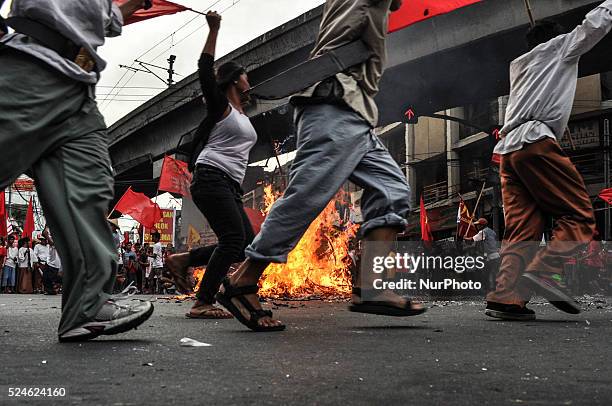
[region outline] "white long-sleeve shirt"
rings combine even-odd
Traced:
[[[123,23],[122,15],[118,7],[110,0],[12,0],[9,17],[17,16],[30,18],[43,24],[55,30],[76,44],[85,48],[94,59],[98,70],[102,71],[107,63],[97,54],[97,48],[104,44],[105,37],[120,36]],[[96,72],[86,72],[73,62],[63,58],[45,46],[37,44],[25,35],[13,33],[3,37],[0,41],[8,46],[36,57],[71,78],[78,81],[95,84],[98,78]]]
[[[525,144],[536,142],[547,137],[561,139],[569,121],[576,91],[578,75],[579,58],[590,50],[612,30],[612,0],[607,0],[588,14],[582,24],[569,33],[558,36],[547,42],[539,45],[529,52],[514,60],[510,67],[510,81],[511,87],[509,101],[506,112],[505,124],[501,131],[504,136],[493,152],[504,155],[522,149]]]

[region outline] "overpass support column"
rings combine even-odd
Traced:
[[[460,126],[457,122],[447,121],[445,130],[446,134],[446,149],[447,171],[447,184],[448,196],[450,200],[455,197],[459,191],[460,187],[460,175],[459,154],[453,150],[453,145],[457,143],[460,139]],[[464,118],[464,112],[463,108],[455,108],[445,111],[445,114],[455,117]]]

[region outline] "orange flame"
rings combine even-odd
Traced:
[[[352,285],[350,268],[351,262],[349,255],[349,242],[357,233],[359,226],[342,219],[336,207],[337,203],[343,203],[343,194],[341,190],[310,226],[294,250],[290,253],[286,264],[271,264],[265,271],[261,281],[259,293],[261,297],[302,299],[310,297],[346,297],[350,294]],[[271,186],[265,186],[264,191],[264,207],[262,214],[268,214],[274,203],[282,194],[273,191]],[[181,295],[174,298],[182,300],[195,296],[205,272],[205,268],[194,268],[192,273],[194,292],[190,295]]]
[[[342,202],[343,191],[336,196],[310,226],[294,250],[290,253],[286,264],[271,264],[266,270],[260,284],[260,296],[265,297],[301,298],[315,296],[348,296],[351,291],[350,260],[349,255],[349,242],[355,235],[358,229],[358,225],[349,225],[340,215],[336,207],[337,202]],[[266,215],[280,195],[273,193],[271,185],[264,188],[265,209],[263,211]]]

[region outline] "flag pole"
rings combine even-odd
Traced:
[[[529,18],[531,27],[533,28],[535,25],[535,21],[533,13],[530,2],[530,0],[524,0],[526,8]]]
[[[205,16],[207,15],[206,13],[195,10],[191,8],[186,8],[186,10]]]
[[[121,200],[121,197],[116,203],[113,208],[109,213],[107,217],[107,220],[110,220],[110,217],[115,210]],[[130,190],[131,190],[131,186],[129,186],[127,190],[124,193],[122,197]]]
[[[470,217],[470,221],[464,235],[464,239],[466,237],[472,225],[474,217],[479,206],[480,201],[484,191],[486,185],[486,181],[484,181],[478,198],[475,207],[471,216]]]

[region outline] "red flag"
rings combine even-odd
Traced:
[[[612,188],[608,188],[601,191],[599,195],[600,198],[605,201],[610,205],[612,205]]]
[[[147,10],[141,9],[124,21],[124,25],[126,25],[161,16],[174,14],[180,12],[191,9],[187,7],[164,0],[153,0],[153,6]],[[112,1],[118,5],[125,2],[125,0],[114,0]]]
[[[246,213],[253,228],[254,233],[257,234],[261,231],[261,226],[265,220],[265,216],[259,211],[251,208],[245,207],[244,209]]]
[[[493,153],[492,156],[491,160],[491,164],[498,166],[502,165],[501,164],[501,155],[499,154]]]
[[[402,7],[397,11],[391,14],[389,21],[389,32],[394,32],[421,21],[476,3],[482,0],[411,0],[409,1],[404,1]]]
[[[159,190],[160,190],[172,193],[176,193],[186,197],[190,197],[190,186],[192,179],[192,174],[189,172],[187,163],[173,158],[169,156],[166,156],[163,161],[159,185]]]
[[[32,197],[30,197],[29,204],[27,210],[24,226],[23,230],[22,237],[23,238],[27,237],[31,239],[35,228],[34,220],[33,207],[33,202]]]
[[[427,213],[425,208],[423,196],[421,194],[420,203],[420,222],[421,226],[422,240],[426,242],[430,242],[434,241],[430,225],[429,226],[428,220]]]
[[[0,192],[0,236],[7,236],[7,221],[5,199],[5,191],[1,191],[3,192]]]
[[[469,212],[469,210],[466,205],[462,198],[460,198],[458,213],[457,224],[457,236],[460,238],[469,238],[474,236],[478,232],[473,224],[473,216]]]
[[[156,222],[162,218],[162,215],[160,207],[144,194],[135,192],[129,187],[128,189],[115,206],[115,209],[123,214],[129,215],[145,227],[148,228],[153,228]]]

